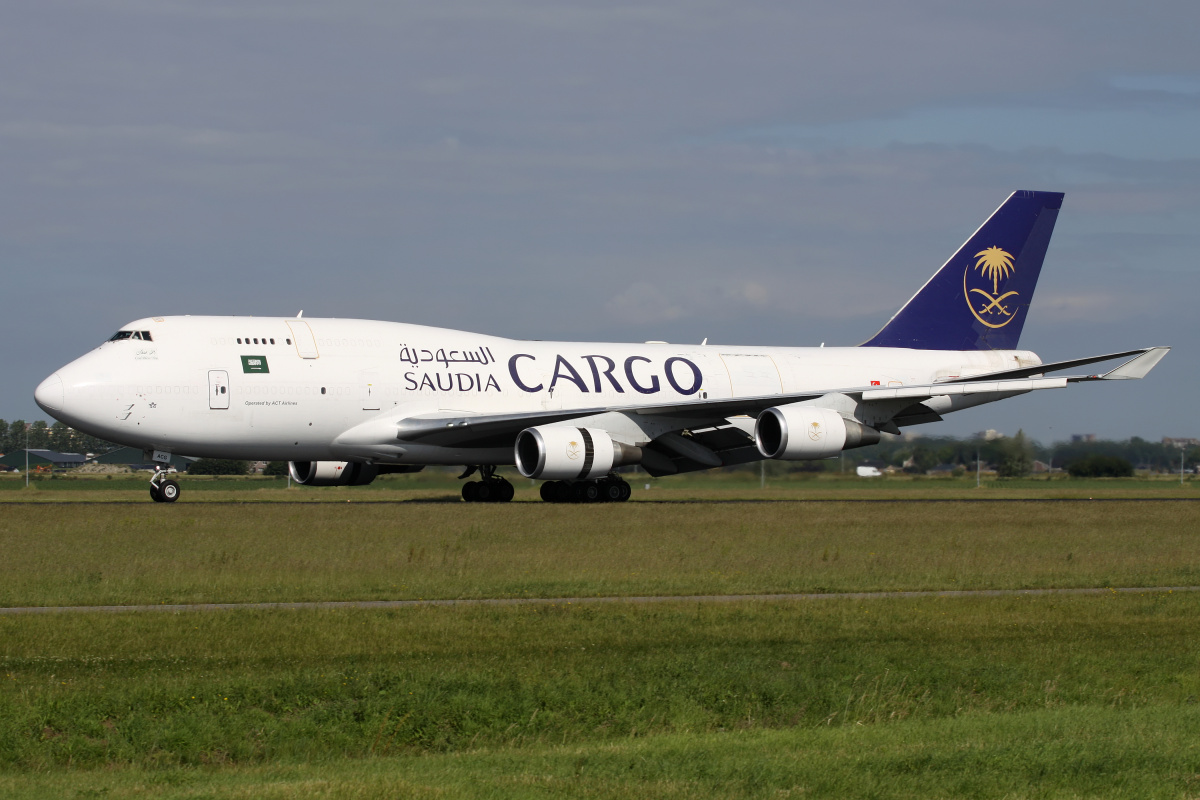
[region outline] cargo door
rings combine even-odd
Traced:
[[[772,358],[766,355],[724,354],[720,356],[728,372],[733,397],[753,397],[774,395],[782,393],[781,377],[778,369]]]

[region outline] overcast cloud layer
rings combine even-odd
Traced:
[[[664,340],[748,344],[855,344],[872,335],[1013,189],[1068,193],[1021,343],[1048,361],[1159,343],[1177,347],[1147,381],[1046,392],[955,415],[926,433],[1023,429],[1046,442],[1084,431],[1112,437],[1195,436],[1200,228],[1200,5],[1193,3],[1006,2],[987,9],[959,3],[655,3],[477,2],[41,0],[6,6],[0,30],[0,260],[5,274],[0,418],[44,418],[31,396],[39,380],[137,317],[191,313],[359,317],[397,320],[539,339]]]

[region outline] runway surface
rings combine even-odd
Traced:
[[[540,606],[593,604],[708,603],[727,603],[764,601],[882,600],[886,599],[1008,597],[1060,595],[1067,596],[1116,594],[1162,594],[1200,591],[1200,586],[1165,587],[1045,588],[1041,589],[916,591],[731,595],[675,596],[621,596],[542,598],[497,598],[367,601],[226,603],[92,606],[0,607],[0,615],[19,615],[72,613],[211,612],[244,610],[401,609],[455,606]]]

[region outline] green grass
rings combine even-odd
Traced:
[[[803,788],[802,796],[1187,796],[1199,789],[1200,597],[1190,594],[1097,597],[701,604],[417,609],[398,612],[345,611],[0,618],[0,788],[6,796],[52,796],[63,789],[108,791],[104,796],[307,796],[382,796],[408,789],[423,796],[498,796],[616,796],[621,792],[666,796],[767,797]]]
[[[997,717],[976,715],[875,726],[667,735],[585,744],[485,749],[456,753],[319,762],[311,764],[231,765],[212,768],[130,768],[0,776],[0,794],[10,799],[80,797],[160,799],[171,798],[356,798],[644,798],[833,798],[1024,797],[1057,798],[1100,797],[1148,799],[1194,797],[1200,784],[1196,769],[1200,714],[1193,708],[1163,716],[1158,709],[1058,708]]]
[[[209,602],[754,593],[833,591],[1183,585],[1200,583],[1200,503],[867,503],[831,502],[625,504],[592,506],[538,504],[480,505],[427,503],[279,505],[273,504],[24,505],[7,507],[0,518],[0,606]]]
[[[1200,797],[1200,592],[773,602],[421,607],[398,610],[301,610],[0,616],[0,797],[208,798],[409,797]],[[420,502],[346,503],[341,498],[438,497],[439,489],[328,490],[337,503],[34,504],[0,505],[0,605],[723,593],[1199,584],[1200,504],[1122,502],[922,502],[943,489],[905,485],[905,502],[805,501],[804,486],[777,489],[776,502],[688,502],[688,488],[648,491],[681,498],[610,506]],[[256,500],[248,481],[212,493]]]

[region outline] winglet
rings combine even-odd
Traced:
[[[1170,351],[1171,347],[1154,347],[1148,349],[1140,355],[1101,376],[1102,380],[1123,380],[1140,379],[1146,376],[1166,355]]]

